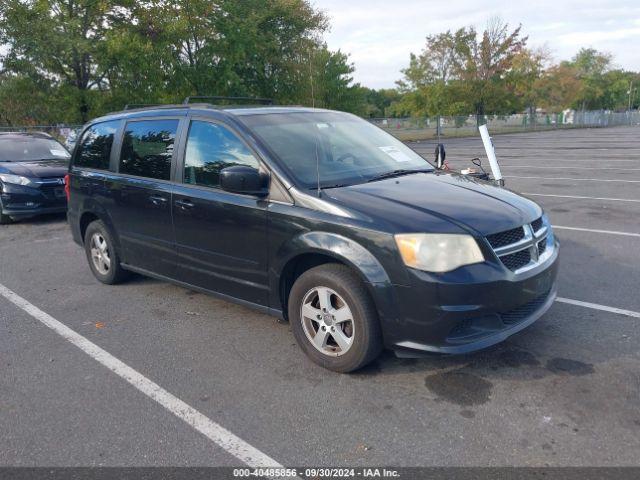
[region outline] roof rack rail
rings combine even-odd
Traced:
[[[127,104],[125,105],[123,110],[129,110],[138,108],[151,107],[163,105],[164,104],[155,103],[153,104]]]
[[[246,102],[255,102],[264,104],[269,105],[275,105],[275,100],[268,98],[253,97],[233,96],[189,96],[184,99],[183,104],[185,105],[189,104],[193,100],[211,100],[215,101],[226,100]]]

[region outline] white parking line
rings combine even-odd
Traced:
[[[575,199],[586,199],[595,200],[612,201],[627,202],[640,203],[640,200],[636,199],[623,199],[619,198],[599,197],[580,196],[568,195],[543,194],[538,193],[521,192],[524,195],[550,197],[566,198]]]
[[[270,467],[281,468],[280,464],[262,452],[241,439],[158,385],[87,339],[30,303],[0,283],[0,294],[5,298],[64,338],[153,400],[208,438],[224,450],[247,465],[254,467]]]
[[[636,171],[640,171],[640,168],[609,167],[583,167],[579,165],[574,164],[574,167],[568,166],[547,166],[535,165],[531,166],[527,165],[500,165],[501,168],[518,168],[541,169],[557,169],[566,170],[570,169],[583,170],[613,170]]]
[[[576,300],[561,297],[557,297],[555,301],[588,308],[589,308],[627,316],[636,318],[640,318],[640,312],[638,312],[616,308],[598,304]]]
[[[552,225],[553,229],[557,230],[558,229],[570,230],[575,231],[581,231],[595,233],[599,233],[617,235],[625,236],[640,237],[639,233],[626,232],[605,230],[593,229],[574,227]]]
[[[638,183],[640,183],[640,180],[633,180],[611,179],[600,179],[586,178],[564,177],[548,177],[526,176],[514,176],[510,175],[508,176],[504,176],[504,178],[534,179],[545,180],[560,180],[583,181],[610,182]]]

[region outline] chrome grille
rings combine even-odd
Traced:
[[[529,250],[522,250],[515,253],[507,255],[500,257],[501,261],[506,267],[513,271],[517,270],[523,267],[528,264],[531,260],[531,256]]]
[[[490,244],[493,248],[497,248],[511,244],[512,244],[524,238],[525,234],[523,227],[518,227],[513,229],[505,231],[490,235],[486,237]]]
[[[41,185],[40,190],[43,196],[48,200],[53,200],[60,201],[65,198],[64,187],[59,185]]]
[[[532,228],[534,232],[538,232],[542,227],[543,226],[543,222],[542,217],[540,217],[532,222],[531,225]]]
[[[487,241],[503,264],[507,268],[515,273],[519,273],[533,267],[547,258],[551,253],[547,247],[547,237],[549,233],[549,227],[545,225],[542,216],[529,224],[502,232],[491,234],[486,237]]]
[[[541,255],[545,252],[546,248],[546,243],[547,245],[546,239],[539,242],[538,243],[538,251],[539,255]]]

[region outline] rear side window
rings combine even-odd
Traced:
[[[105,170],[109,170],[109,162],[111,150],[115,134],[119,126],[120,121],[112,121],[96,124],[89,128],[84,134],[79,146],[74,162],[75,166]]]
[[[219,172],[224,168],[237,165],[248,166],[255,168],[259,168],[259,163],[245,144],[233,133],[223,126],[203,121],[193,121],[190,126],[185,156],[184,183],[214,187],[219,187]]]
[[[169,180],[175,138],[179,121],[175,118],[165,120],[153,120],[128,123],[125,129],[121,153],[119,172],[132,175],[163,180]]]

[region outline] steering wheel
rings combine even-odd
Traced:
[[[350,153],[346,153],[334,160],[337,162],[343,162],[348,158],[352,158],[355,162],[357,159],[357,158],[354,154]]]

